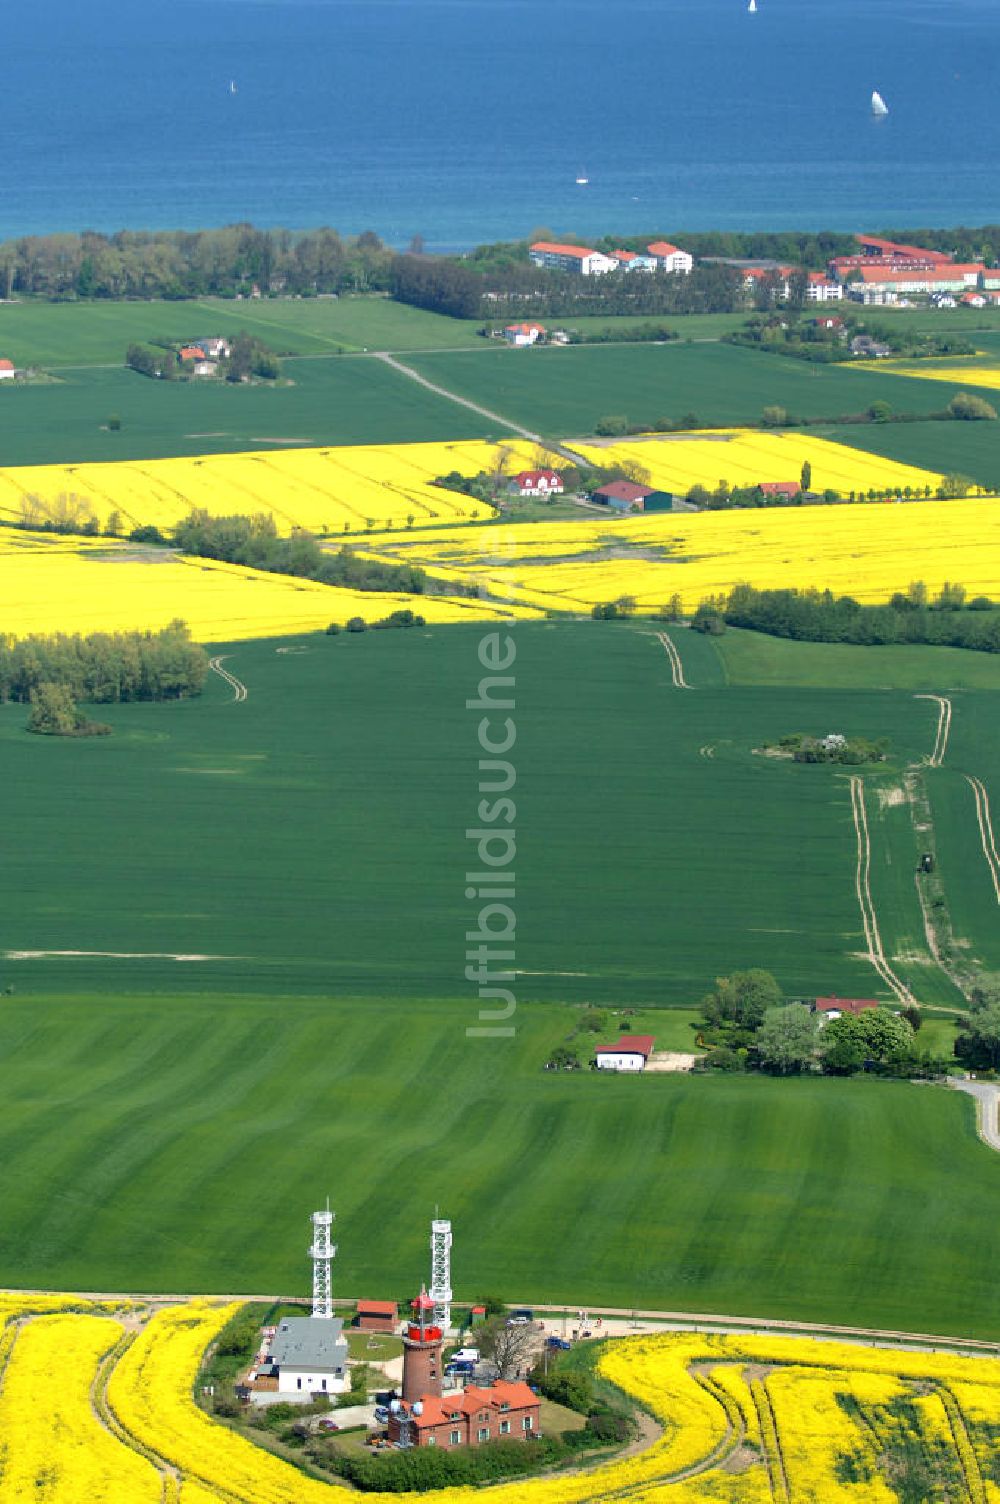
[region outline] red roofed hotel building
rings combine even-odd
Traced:
[[[863,266],[857,269],[856,278],[848,283],[848,292],[852,299],[867,304],[892,304],[902,295],[939,293],[961,293],[971,288],[977,288],[986,271],[982,264],[966,264],[944,263],[932,267],[901,270],[883,265]]]
[[[551,269],[575,272],[584,275],[598,275],[612,271],[619,265],[614,258],[585,247],[543,241],[532,244],[529,248],[529,256],[534,265]]]
[[[647,246],[648,255],[655,258],[657,268],[672,273],[689,274],[693,268],[693,257],[687,252],[669,242],[657,241]]]

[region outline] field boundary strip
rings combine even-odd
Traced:
[[[908,1005],[913,1002],[912,994],[890,965],[885,955],[870,885],[871,859],[871,843],[865,803],[864,780],[859,774],[850,777],[850,790],[857,848],[855,886],[864,929],[867,956],[875,970],[901,1004]]]
[[[210,669],[223,679],[234,691],[233,702],[242,702],[248,700],[248,691],[246,685],[222,667],[223,662],[228,655],[218,655],[210,659]]]
[[[692,688],[685,679],[682,660],[675,643],[665,631],[660,631],[655,634],[667,654],[671,669],[673,687],[684,689]]]
[[[988,793],[982,781],[977,776],[965,774],[965,778],[972,790],[976,807],[976,816],[980,834],[981,847],[987,863],[998,904],[1000,904],[1000,854],[997,849],[995,835],[993,827]]]
[[[934,745],[930,757],[926,760],[931,768],[941,768],[947,750],[952,718],[952,703],[949,698],[930,693],[917,693],[913,698],[937,702],[939,709],[938,721]]]

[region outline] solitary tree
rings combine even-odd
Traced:
[[[811,1063],[815,1052],[818,1030],[816,1017],[805,1004],[794,1003],[786,1006],[768,1009],[756,1034],[755,1045],[764,1066],[781,1074],[790,1074],[800,1071]]]
[[[810,460],[805,460],[802,465],[801,472],[800,487],[803,492],[807,492],[811,489],[812,477],[812,472]]]
[[[536,1343],[536,1335],[530,1324],[509,1325],[501,1316],[488,1321],[478,1329],[478,1343],[482,1357],[495,1365],[499,1379],[509,1379],[515,1377],[528,1366]]]

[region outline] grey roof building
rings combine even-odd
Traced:
[[[266,1387],[274,1389],[284,1398],[295,1396],[305,1398],[315,1392],[343,1392],[348,1386],[347,1368],[348,1345],[343,1335],[341,1320],[310,1317],[283,1318],[270,1344],[267,1357],[258,1369],[259,1378],[271,1381]]]

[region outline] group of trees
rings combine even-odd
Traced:
[[[955,1047],[956,1056],[970,1069],[995,1071],[1000,1069],[1000,976],[989,975],[982,978],[973,991],[969,1011],[963,1020]]]
[[[821,738],[802,733],[792,733],[781,738],[777,744],[777,751],[791,757],[794,761],[806,764],[835,763],[841,765],[856,766],[885,761],[889,751],[890,744],[887,738],[872,739],[858,736],[850,737],[834,733]]]
[[[187,624],[177,619],[161,631],[81,634],[33,634],[17,639],[0,637],[0,702],[29,703],[38,696],[38,705],[48,717],[68,713],[64,696],[38,695],[42,686],[61,686],[73,702],[108,703],[181,699],[200,693],[208,670],[208,657],[203,648],[192,642]]]
[[[275,352],[257,337],[242,331],[230,341],[230,353],[219,365],[219,374],[232,383],[246,382],[253,378],[275,380],[281,376],[281,364]],[[174,346],[167,344],[152,347],[132,342],[126,349],[125,364],[137,373],[157,379],[172,380],[185,378],[188,374]]]
[[[393,254],[372,231],[348,239],[329,228],[293,233],[283,229],[261,230],[245,222],[212,230],[63,234],[24,237],[0,243],[0,296],[30,295],[53,299],[195,298],[207,295],[232,297],[258,291],[304,295],[388,289]]]
[[[969,341],[953,334],[917,330],[899,325],[874,323],[866,316],[847,311],[840,315],[841,327],[827,328],[822,317],[803,318],[794,308],[783,313],[752,317],[740,329],[723,336],[724,341],[737,345],[821,363],[845,362],[854,358],[851,349],[852,336],[863,334],[887,347],[898,357],[921,358],[975,354],[975,348]]]
[[[701,1064],[701,1069],[727,1071],[757,1069],[783,1076],[819,1069],[830,1075],[848,1075],[863,1071],[896,1076],[937,1074],[945,1065],[917,1049],[916,1038],[921,1022],[919,1010],[911,1006],[898,1013],[873,1008],[856,1015],[848,1013],[824,1023],[806,1002],[785,1000],[776,979],[767,971],[755,969],[718,978],[714,989],[701,1000],[702,1041],[710,1047]]]
[[[904,643],[951,646],[1000,653],[1000,613],[989,598],[981,595],[968,600],[963,585],[946,582],[933,598],[923,582],[915,580],[905,592],[897,592],[886,605],[863,605],[850,596],[837,596],[831,591],[785,589],[764,591],[745,584],[735,586],[728,594],[703,600],[691,621],[695,629],[715,634],[728,625],[795,640],[854,643],[866,645]]]
[[[324,550],[313,535],[299,531],[288,537],[279,536],[273,517],[265,514],[213,517],[203,509],[196,509],[173,530],[173,544],[184,552],[280,574],[290,575],[362,591],[391,591],[418,595],[436,587],[420,567],[359,558],[346,544],[334,554]]]

